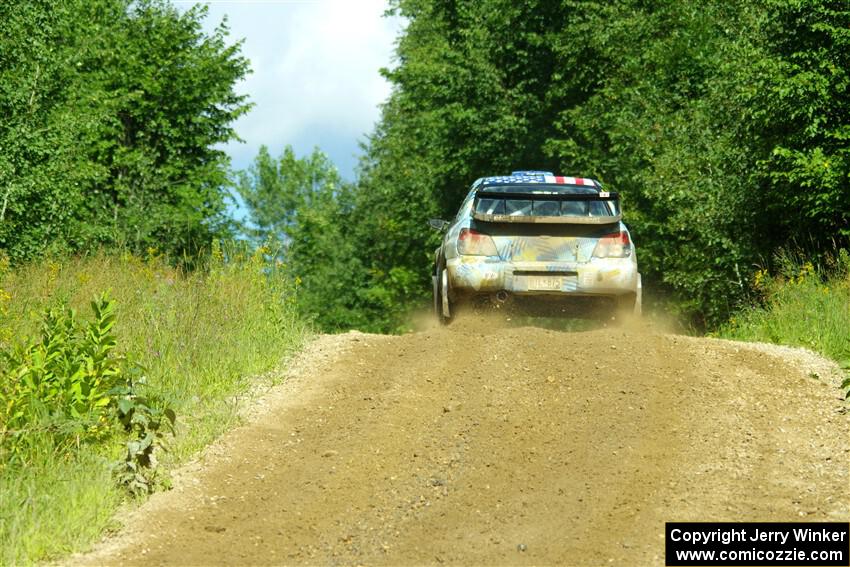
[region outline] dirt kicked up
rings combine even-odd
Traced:
[[[611,328],[571,333],[530,327],[510,328],[462,320],[450,327],[395,337],[357,334],[321,337],[297,363],[292,378],[265,398],[246,425],[230,433],[178,476],[175,490],[157,495],[127,519],[126,529],[76,561],[87,564],[170,565],[253,564],[455,564],[664,565],[664,521],[846,521],[850,516],[850,416],[843,412],[831,365],[803,351],[660,334],[646,328]]]

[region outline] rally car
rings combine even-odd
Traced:
[[[611,314],[627,312],[638,315],[641,311],[642,289],[635,250],[628,229],[623,222],[618,193],[605,190],[595,179],[561,176],[542,171],[516,171],[508,176],[485,177],[475,181],[453,221],[431,219],[431,227],[446,231],[441,244],[435,252],[433,271],[434,313],[444,324],[454,318],[460,304],[520,305],[544,315],[599,313]]]

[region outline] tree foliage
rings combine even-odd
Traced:
[[[430,291],[430,261],[439,236],[427,228],[428,217],[451,217],[472,180],[517,169],[544,169],[597,178],[623,195],[625,215],[636,242],[645,283],[654,297],[666,296],[698,326],[721,322],[747,292],[749,277],[779,246],[804,241],[817,250],[847,239],[850,210],[848,80],[850,65],[850,6],[838,0],[764,0],[692,2],[660,0],[474,0],[396,0],[392,9],[408,22],[397,43],[395,67],[383,72],[394,87],[378,125],[368,142],[357,185],[345,202],[352,204],[345,234],[356,271],[345,302],[376,329],[400,329],[409,310],[425,303]],[[330,287],[315,296],[334,297],[341,290]]]
[[[250,216],[252,237],[265,246],[267,253],[277,255],[279,261],[286,264],[287,272],[295,282],[299,308],[302,314],[327,329],[336,329],[369,326],[369,321],[357,306],[356,293],[363,293],[362,273],[357,255],[358,244],[352,239],[351,186],[343,182],[336,169],[327,157],[317,149],[309,156],[298,158],[291,147],[286,147],[279,158],[273,158],[264,145],[248,170],[239,172],[237,188],[247,207]]]
[[[234,84],[248,72],[248,63],[239,53],[239,44],[227,45],[227,29],[223,24],[207,35],[200,27],[206,11],[199,6],[181,13],[164,0],[38,0],[22,3],[0,2],[0,144],[0,248],[16,260],[29,258],[48,250],[66,251],[120,243],[135,249],[156,247],[176,255],[191,253],[226,228],[225,206],[226,154],[215,145],[235,138],[231,123],[248,108],[243,96],[234,93]]]

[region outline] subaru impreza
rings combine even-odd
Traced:
[[[445,324],[455,317],[460,306],[468,304],[517,305],[544,316],[629,313],[640,315],[642,299],[642,285],[634,246],[628,229],[623,222],[619,194],[608,191],[595,179],[555,175],[544,171],[516,171],[508,176],[485,177],[475,181],[452,221],[431,219],[431,226],[445,232],[442,242],[435,252],[432,278],[434,313]]]

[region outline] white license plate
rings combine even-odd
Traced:
[[[559,276],[528,276],[528,290],[532,291],[560,291],[563,287],[563,277]]]

